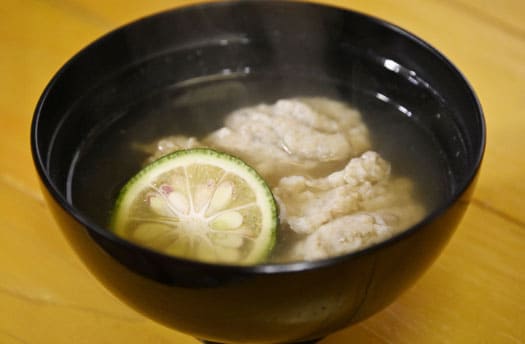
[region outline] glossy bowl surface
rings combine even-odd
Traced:
[[[99,39],[76,55],[57,73],[44,92],[35,111],[31,134],[33,156],[46,198],[65,236],[94,275],[112,292],[131,306],[155,320],[196,337],[220,342],[282,343],[315,339],[366,318],[389,304],[420,277],[436,258],[452,234],[466,209],[484,151],[485,129],[482,111],[473,91],[459,71],[441,54],[414,35],[381,20],[343,9],[299,2],[271,1],[237,1],[190,6],[148,17],[120,28]],[[417,108],[418,120],[438,139],[449,167],[451,195],[422,222],[390,240],[353,254],[312,262],[245,267],[205,264],[162,255],[120,239],[95,222],[67,198],[70,168],[83,144],[92,139],[95,132],[118,117],[121,110],[150,92],[159,92],[189,80],[232,74],[270,74],[283,78],[294,76],[337,82],[341,85],[382,96],[406,109]],[[350,102],[360,102],[357,94]]]

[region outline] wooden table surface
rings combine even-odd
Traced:
[[[322,344],[353,343],[525,343],[525,180],[524,144],[525,134],[525,2],[521,0],[367,0],[344,1],[325,0],[325,2],[344,6],[377,16],[399,25],[428,41],[452,60],[471,82],[484,108],[488,130],[488,143],[479,181],[472,203],[457,232],[439,259],[415,286],[385,310],[357,325],[334,334],[323,340]],[[49,213],[41,195],[32,163],[29,144],[30,121],[37,99],[50,78],[65,61],[86,44],[115,27],[156,11],[184,4],[191,1],[93,0],[1,0],[0,11],[0,343],[198,343],[193,338],[161,326],[136,313],[109,294],[85,268],[67,244]]]

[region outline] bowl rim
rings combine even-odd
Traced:
[[[172,256],[136,244],[120,237],[89,219],[81,210],[72,205],[52,181],[46,164],[47,158],[39,146],[38,141],[42,112],[49,94],[53,91],[55,84],[69,69],[77,58],[103,42],[110,40],[113,36],[131,26],[153,20],[160,16],[189,9],[236,5],[245,2],[244,0],[225,0],[183,5],[151,14],[119,26],[94,40],[70,58],[66,62],[55,74],[45,88],[36,105],[30,129],[31,153],[41,184],[59,206],[87,231],[94,231],[99,235],[128,249],[145,252],[149,255],[168,260],[170,264],[185,264],[200,269],[223,270],[247,274],[272,274],[311,270],[334,265],[380,250],[384,247],[392,245],[414,234],[423,227],[439,217],[456,202],[460,199],[474,181],[480,169],[486,146],[486,125],[482,107],[474,90],[462,72],[446,57],[437,49],[416,35],[386,20],[345,7],[328,4],[315,3],[304,0],[295,1],[281,0],[272,1],[272,3],[285,3],[300,6],[310,6],[352,13],[376,25],[381,26],[398,34],[427,50],[463,82],[478,117],[480,130],[480,145],[474,148],[479,150],[466,178],[449,196],[417,223],[387,239],[357,251],[331,257],[309,261],[302,261],[283,263],[263,263],[252,265],[244,265],[209,263]],[[268,2],[265,0],[249,0],[253,2]]]

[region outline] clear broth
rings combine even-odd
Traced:
[[[229,76],[195,79],[148,95],[115,114],[108,114],[106,122],[88,135],[89,139],[83,143],[71,168],[68,180],[68,196],[71,202],[98,225],[106,228],[117,196],[122,186],[143,167],[147,153],[136,148],[137,144],[149,143],[169,135],[183,135],[201,137],[223,126],[224,117],[233,110],[263,102],[272,103],[281,98],[312,96],[323,96],[344,102],[359,109],[370,132],[374,149],[391,163],[393,174],[407,177],[413,180],[416,187],[416,197],[429,209],[435,209],[452,191],[448,165],[440,148],[432,133],[423,126],[418,119],[422,114],[423,109],[408,109],[374,92],[359,92],[335,81],[327,87],[327,80],[319,81],[308,79],[289,79],[248,75]],[[281,254],[294,240],[292,236],[281,235],[278,239],[275,252],[269,260],[278,262]]]

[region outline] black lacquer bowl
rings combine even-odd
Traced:
[[[483,155],[485,138],[484,119],[475,95],[461,74],[445,57],[420,39],[388,23],[354,12],[326,6],[296,2],[272,1],[240,1],[197,5],[165,12],[134,22],[106,35],[77,54],[53,78],[39,101],[32,124],[32,152],[44,193],[52,211],[69,242],[94,275],[115,295],[150,318],[178,330],[206,340],[236,343],[283,343],[313,340],[364,319],[391,303],[431,265],[447,242],[465,211]],[[356,253],[318,261],[244,267],[207,264],[166,256],[122,240],[107,230],[68,197],[71,170],[85,142],[93,142],[101,129],[126,115],[126,108],[148,95],[162,93],[203,78],[228,78],[271,78],[274,93],[287,95],[335,92],[348,95],[349,102],[359,104],[363,95],[373,95],[411,113],[438,143],[448,167],[450,195],[420,223],[392,239]],[[265,100],[255,93],[243,94],[252,102]],[[300,83],[300,89],[293,89],[295,79],[316,81]],[[175,122],[189,119],[174,117]]]

